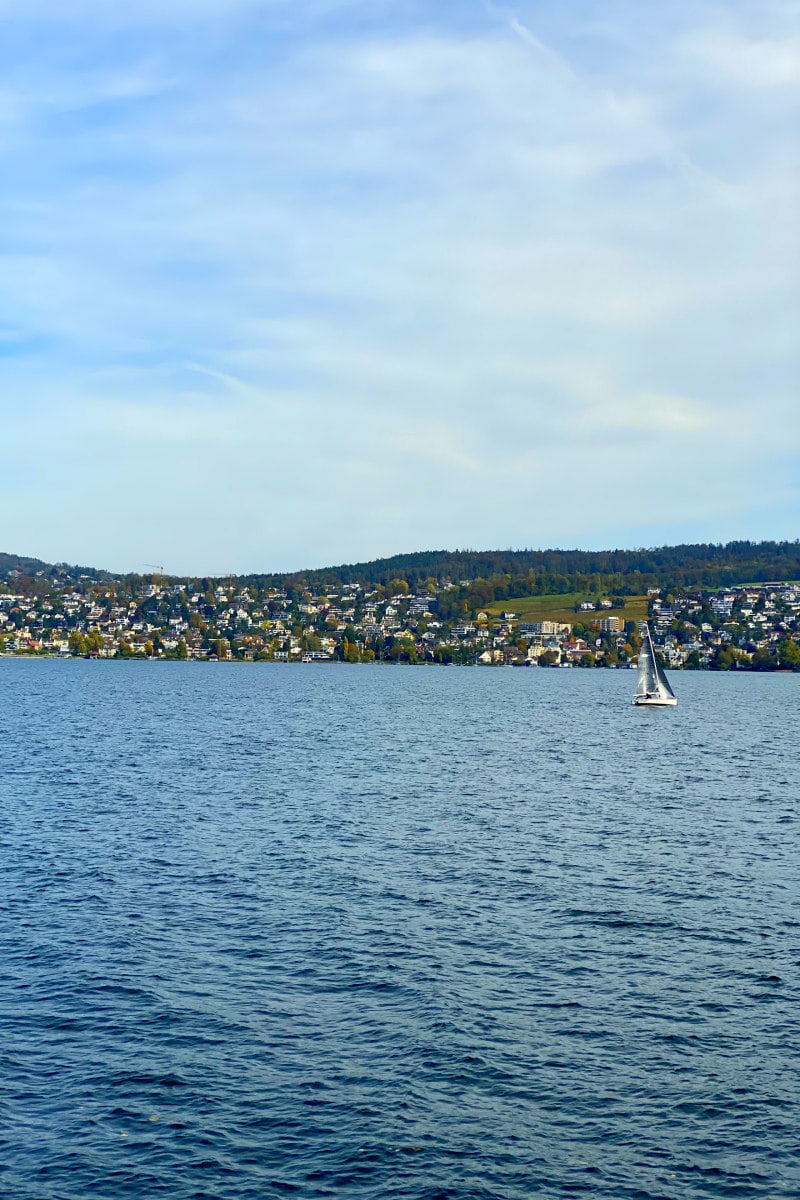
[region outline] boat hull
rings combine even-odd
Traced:
[[[673,697],[642,697],[633,697],[632,704],[635,706],[644,706],[671,707],[677,705],[677,699]]]

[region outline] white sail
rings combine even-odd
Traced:
[[[655,666],[658,682],[659,689],[662,695],[674,699],[674,693],[668,681],[663,668],[656,658],[655,661]]]
[[[638,662],[638,671],[636,692],[632,702],[637,705],[675,705],[677,700],[656,657],[649,626],[646,622],[642,622],[642,644]]]
[[[638,661],[637,694],[645,695],[656,692],[658,688],[658,680],[656,663],[649,639],[644,637]]]

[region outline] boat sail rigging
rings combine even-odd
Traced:
[[[638,706],[676,706],[677,699],[656,656],[648,622],[641,622],[642,634],[642,644],[638,662],[638,671],[636,691],[632,703]]]

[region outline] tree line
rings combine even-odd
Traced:
[[[285,588],[291,595],[309,588],[315,591],[351,584],[394,590],[438,592],[445,581],[451,584],[445,604],[465,612],[493,602],[529,596],[573,593],[626,596],[641,594],[652,588],[682,590],[693,588],[714,589],[741,584],[800,579],[800,541],[737,541],[721,544],[707,543],[624,550],[587,551],[574,549],[483,551],[468,550],[415,552],[364,562],[291,573],[256,573],[234,577],[236,585],[258,589]],[[142,582],[157,578],[143,573],[114,577],[106,571],[43,562],[10,554],[0,554],[0,578],[10,590],[33,596],[69,582],[80,589],[115,579],[135,596]],[[167,575],[157,581],[172,584],[191,582],[204,589],[226,580]]]

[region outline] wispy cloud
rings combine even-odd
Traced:
[[[780,39],[770,38],[748,37],[732,23],[726,26],[695,30],[682,39],[681,48],[690,56],[696,58],[699,66],[715,84],[744,90],[759,89],[780,89],[796,87],[800,81],[800,38],[797,34]]]
[[[435,544],[623,543],[687,536],[790,535],[799,513],[774,456],[800,452],[795,396],[797,295],[794,59],[799,17],[784,3],[656,9],[627,2],[565,6],[465,7],[458,19],[406,4],[219,2],[115,5],[0,2],[10,33],[0,105],[0,359],[5,427],[37,451],[26,470],[8,439],[2,508],[15,517],[7,537],[42,555],[135,566],[142,540],[131,532],[143,499],[172,519],[148,525],[149,550],[178,567],[299,565]],[[675,488],[650,494],[654,465],[675,477]]]

